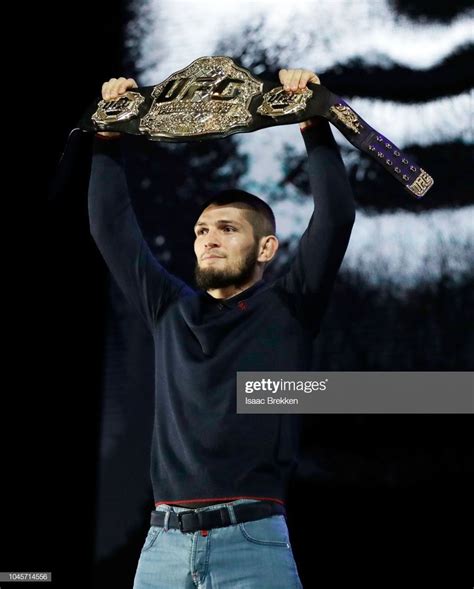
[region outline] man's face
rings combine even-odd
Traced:
[[[194,246],[196,256],[195,277],[197,287],[204,290],[234,286],[238,287],[244,285],[251,280],[254,274],[258,256],[259,247],[255,240],[252,226],[245,216],[244,210],[237,205],[211,205],[202,212],[194,228],[196,236]]]

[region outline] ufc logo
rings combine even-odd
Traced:
[[[127,97],[123,97],[113,100],[105,101],[106,103],[105,107],[108,115],[116,114],[120,114],[128,105],[130,101]]]
[[[192,101],[204,101],[217,100],[228,101],[236,98],[239,94],[241,86],[245,83],[243,80],[232,78],[217,79],[210,77],[205,76],[196,78],[182,78],[170,81],[163,89],[159,101],[162,103],[166,102],[187,100]]]

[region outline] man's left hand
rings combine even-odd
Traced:
[[[320,84],[319,77],[312,71],[304,69],[281,69],[279,72],[279,76],[280,82],[285,90],[289,92],[298,92],[305,88],[308,82],[318,84]],[[304,121],[299,123],[300,128],[303,129],[308,126],[312,126],[317,120]]]

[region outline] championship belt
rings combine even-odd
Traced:
[[[132,89],[113,100],[96,99],[78,123],[79,128],[89,132],[106,131],[142,135],[153,141],[184,142],[221,138],[237,133],[250,132],[273,126],[298,123],[317,116],[325,118],[339,130],[352,145],[369,155],[399,181],[414,198],[422,198],[435,182],[428,173],[414,163],[391,141],[373,128],[341,98],[320,84],[308,83],[306,88],[293,92],[284,90],[279,82],[260,79],[227,56],[199,57],[185,68],[174,73],[158,85]]]

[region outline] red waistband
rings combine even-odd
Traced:
[[[166,500],[155,502],[155,507],[161,504],[165,504],[188,503],[195,502],[220,501],[224,502],[228,501],[232,501],[240,499],[250,499],[266,501],[273,501],[285,505],[284,501],[278,498],[271,497],[249,496],[237,496],[233,497],[228,497],[206,498],[205,499],[199,498],[193,498],[177,500],[170,501]]]

